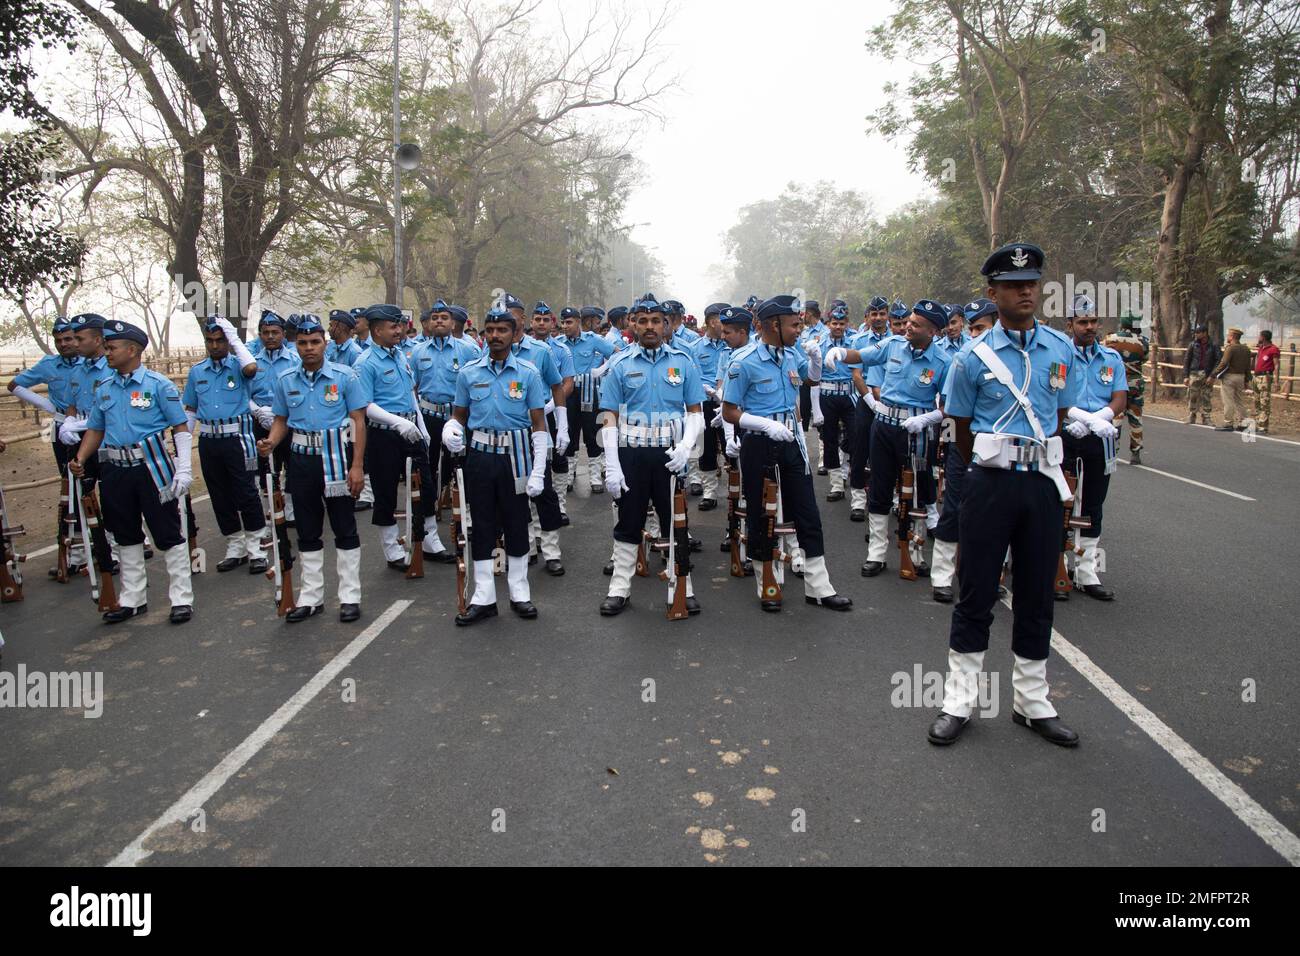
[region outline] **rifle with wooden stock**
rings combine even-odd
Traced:
[[[667,566],[659,576],[673,588],[673,599],[666,613],[669,621],[684,620],[690,616],[686,603],[686,583],[691,569],[688,530],[686,496],[676,475],[671,476],[672,526],[668,536]]]
[[[424,562],[422,541],[415,540],[417,506],[421,503],[421,486],[419,469],[413,467],[413,460],[408,456],[406,464],[406,543],[409,548],[408,566],[404,576],[407,580],[424,578]]]
[[[780,504],[779,473],[773,463],[769,468],[771,476],[765,474],[763,482],[763,499],[764,544],[771,546],[764,548],[762,566],[762,601],[783,602],[782,582],[784,577],[780,542],[778,536],[778,523]]]
[[[80,503],[80,534],[86,557],[86,567],[91,586],[92,599],[97,601],[98,610],[102,613],[120,610],[111,573],[97,562],[92,544],[93,536],[101,527],[102,517],[96,493],[93,489],[87,493],[82,493],[81,478],[74,478],[72,501],[74,505]]]
[[[1062,470],[1071,496],[1063,509],[1063,519],[1062,542],[1054,589],[1057,594],[1068,594],[1074,588],[1067,563],[1066,556],[1070,554],[1081,557],[1084,551],[1076,542],[1081,530],[1090,527],[1092,521],[1082,513],[1083,487],[1082,460],[1076,458],[1075,471]]]
[[[0,486],[0,540],[3,546],[3,562],[0,566],[0,603],[11,603],[23,600],[23,579],[19,565],[26,560],[26,556],[18,553],[12,539],[27,534],[22,526],[11,526],[8,520],[3,490]]]
[[[466,549],[469,540],[472,522],[467,500],[463,497],[464,482],[462,466],[458,464],[454,473],[453,481],[447,486],[451,511],[451,534],[456,561],[457,601],[458,613],[464,615],[467,610],[466,585],[467,577]]]
[[[69,558],[75,527],[75,511],[71,506],[72,483],[66,471],[61,478],[60,493],[58,551],[54,578],[59,583],[67,583],[70,576],[69,572],[70,562]],[[86,562],[90,561],[89,555]]]
[[[296,607],[292,576],[293,558],[285,518],[285,507],[283,494],[276,485],[273,474],[269,473],[265,477],[265,501],[269,520],[273,526],[272,543],[272,560],[265,576],[275,582],[275,599],[278,616],[283,616]]]
[[[897,523],[897,537],[900,554],[900,578],[911,581],[916,580],[918,576],[911,552],[912,545],[924,546],[924,538],[913,531],[913,521],[917,518],[925,519],[925,512],[916,510],[913,506],[915,498],[917,457],[912,453],[900,470],[898,482],[898,503],[896,511]],[[910,451],[915,451],[915,441],[909,441]]]
[[[728,500],[727,525],[730,548],[730,573],[732,577],[745,577],[744,564],[744,556],[741,527],[742,512],[740,508],[741,485],[738,467],[727,467],[728,485],[727,494]]]

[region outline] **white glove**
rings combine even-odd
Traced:
[[[376,403],[372,402],[366,407],[366,416],[369,420],[394,428],[405,441],[417,441],[421,437],[419,426],[407,419],[389,412]]]
[[[1088,425],[1089,430],[1094,434],[1104,439],[1114,438],[1118,435],[1118,431],[1111,422],[1096,416]]]
[[[942,420],[942,412],[936,409],[920,415],[911,416],[904,420],[903,425],[910,434],[918,434],[931,425]]]
[[[46,397],[38,394],[24,386],[15,386],[12,393],[21,400],[52,415],[58,413],[52,402]]]
[[[557,454],[563,455],[569,446],[570,440],[567,416],[567,407],[555,407],[556,431],[555,446]]]
[[[821,349],[819,340],[810,341],[807,351],[809,363],[809,369],[808,378],[814,381],[820,381],[823,365],[823,355]]]
[[[710,426],[714,428],[722,428],[725,424],[722,413],[721,408],[718,409],[710,423]]]
[[[869,389],[864,398],[870,408],[877,414],[881,414],[886,410],[884,404],[875,397],[873,393]]]
[[[253,415],[258,424],[265,429],[269,430],[273,426],[275,415],[269,406],[253,405],[251,409]]]
[[[547,451],[550,444],[550,437],[548,432],[532,432],[533,466],[526,485],[526,492],[529,497],[534,498],[541,494],[544,489],[544,484],[547,461]]]
[[[417,410],[416,415],[416,423],[421,439],[427,444],[431,445],[432,441],[428,431],[423,413]]]
[[[1089,428],[1084,422],[1072,421],[1065,426],[1065,431],[1077,439],[1083,439],[1089,432]]]
[[[232,323],[225,317],[217,316],[215,321],[225,334],[231,350],[242,367],[255,363],[255,359],[238,334]]]
[[[600,430],[598,437],[605,454],[605,487],[612,499],[617,500],[623,491],[628,489],[618,456],[618,429],[614,426],[606,426]]]
[[[610,363],[608,359],[598,367],[592,370],[591,375],[594,381],[598,380],[610,370]]]
[[[669,452],[665,466],[670,472],[679,473],[687,467],[699,438],[704,428],[704,421],[702,412],[688,412],[685,417],[682,441]]]
[[[60,442],[67,445],[79,445],[83,433],[88,427],[88,418],[67,418],[59,428],[58,435]]]
[[[171,489],[174,495],[178,499],[182,498],[188,491],[193,481],[191,456],[193,437],[189,432],[176,432],[174,436],[176,448],[175,471],[171,484]]]
[[[705,383],[703,385],[703,389],[707,397],[712,400],[716,401],[719,397],[716,389],[712,385]]]
[[[406,419],[400,419],[402,424],[397,425],[396,429],[398,433],[405,441],[412,442],[420,440],[422,436],[420,428],[414,423]]]
[[[834,347],[826,351],[824,356],[823,363],[824,368],[828,370],[834,370],[837,364],[845,358],[848,350],[843,347]]]
[[[811,423],[814,427],[818,427],[824,424],[824,417],[821,409],[820,400],[820,385],[815,385],[810,387],[810,403]]]
[[[730,458],[738,458],[740,451],[740,443],[733,433],[726,441],[725,455]]]
[[[544,414],[551,414],[556,408],[553,398],[548,398],[544,406]]]
[[[461,454],[465,448],[465,430],[459,421],[454,418],[449,418],[442,429],[441,442],[453,454]]]
[[[774,420],[743,412],[739,422],[740,426],[750,430],[761,431],[773,440],[785,442],[793,441],[795,436],[789,428]]]

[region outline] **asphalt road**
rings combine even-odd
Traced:
[[[332,607],[333,561],[327,560],[328,614],[290,629],[275,617],[269,582],[242,572],[198,577],[196,619],[181,628],[167,625],[164,568],[152,560],[150,614],[120,627],[100,625],[83,583],[60,586],[43,579],[49,556],[29,562],[27,600],[0,608],[5,671],[102,671],[106,700],[97,720],[73,710],[0,708],[0,862],[7,864],[268,864],[591,863],[714,864],[1283,865],[1299,861],[1294,570],[1300,566],[1300,504],[1295,493],[1300,446],[1148,421],[1144,469],[1120,466],[1107,506],[1103,539],[1115,604],[1078,597],[1057,608],[1056,631],[1092,665],[1059,651],[1048,664],[1056,707],[1084,739],[1075,751],[1056,748],[1011,723],[1009,611],[999,607],[987,664],[1000,670],[995,716],[977,720],[954,748],[932,748],[924,734],[937,709],[921,698],[900,706],[897,674],[944,671],[950,609],[930,601],[928,584],[884,576],[862,579],[863,525],[849,523],[847,503],[822,506],[832,581],[856,603],[848,615],[804,605],[800,583],[791,578],[782,615],[760,613],[751,582],[730,579],[718,543],[726,512],[692,513],[692,528],[706,543],[694,576],[704,614],[678,624],[663,619],[661,583],[636,579],[631,609],[615,620],[598,617],[611,524],[608,496],[570,497],[564,577],[532,576],[539,620],[527,622],[503,616],[471,629],[454,628],[454,569],[430,564],[424,581],[408,582],[378,561],[377,533],[364,526],[363,621],[341,626]],[[210,512],[200,504],[204,544],[221,557]],[[1243,701],[1243,681],[1254,682],[1255,701]],[[184,822],[154,825],[172,809]]]

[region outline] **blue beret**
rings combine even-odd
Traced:
[[[581,314],[578,309],[571,307],[565,307],[561,309],[560,318],[580,318]]]
[[[201,322],[204,332],[211,332],[221,329],[218,323],[219,315],[214,314],[201,318]]]
[[[259,328],[268,325],[283,328],[285,324],[284,320],[275,312],[269,309],[263,311],[259,323]]]
[[[945,323],[951,319],[953,314],[953,307],[945,303],[937,303],[944,315],[945,319]]]
[[[981,297],[965,304],[963,310],[966,321],[970,323],[983,316],[997,314],[997,307],[991,300]]]
[[[618,306],[609,310],[606,316],[611,322],[625,318],[629,313],[628,307]]]
[[[1071,318],[1078,316],[1096,316],[1096,306],[1092,299],[1085,295],[1079,294],[1076,295],[1067,312],[1066,317]]]
[[[518,298],[511,294],[505,292],[502,302],[504,308],[509,309],[514,308],[523,309],[523,304]]]
[[[540,300],[535,305],[533,309],[534,314],[550,315],[552,312],[551,308],[544,301]]]
[[[890,318],[904,318],[911,314],[911,310],[903,303],[899,300],[895,300],[889,314]]]
[[[354,319],[363,317],[365,309],[362,307],[354,307],[347,311],[354,317]]]
[[[809,299],[803,302],[804,311],[815,311],[819,313],[821,312],[820,304],[817,300]]]
[[[759,298],[755,295],[750,295],[746,300],[744,307],[748,310],[754,310],[755,308],[760,302]]]
[[[1045,257],[1042,249],[1035,245],[1027,243],[1009,243],[990,253],[981,269],[981,274],[991,282],[1004,281],[1036,280],[1041,278]]]
[[[301,315],[294,313],[288,316],[285,320],[285,328],[288,329],[292,328],[296,330],[298,326]]]
[[[664,312],[667,315],[685,315],[685,309],[683,304],[676,300],[663,300]]]
[[[948,316],[943,307],[938,303],[928,299],[922,299],[917,302],[911,312],[927,319],[940,330],[947,326]]]
[[[467,310],[460,306],[456,305],[449,305],[446,310],[452,315],[454,321],[461,324],[467,323],[469,318]]]
[[[516,326],[516,318],[508,309],[493,307],[486,314],[484,320],[484,325],[491,323],[507,323],[513,327]]]
[[[877,295],[872,298],[868,304],[867,309],[869,311],[889,310],[889,302],[885,297]]]
[[[355,316],[350,311],[339,309],[333,309],[329,314],[329,319],[331,322],[336,321],[340,322],[350,328],[355,328],[356,322]]]
[[[78,331],[82,329],[103,329],[107,320],[101,315],[94,313],[82,313],[73,316],[67,319],[68,326],[74,331]]]
[[[705,318],[715,315],[719,315],[731,306],[728,303],[718,302],[707,305],[704,311]]]
[[[605,311],[598,307],[582,307],[580,314],[580,318],[592,318],[599,319],[605,317]]]
[[[401,309],[391,304],[375,304],[363,310],[362,316],[370,322],[385,321],[404,323],[405,319]]]
[[[52,332],[55,334],[70,331],[71,327],[69,321],[66,317],[60,316],[54,320]]]
[[[829,317],[833,319],[848,319],[848,312],[846,306],[836,306],[829,312]]]
[[[450,312],[450,305],[441,298],[437,298],[430,306],[427,313],[431,315],[437,313]]]
[[[314,314],[302,314],[297,317],[297,323],[296,327],[299,334],[308,333],[320,332],[324,334],[325,330],[320,317]]]
[[[759,304],[755,314],[760,321],[798,313],[796,306],[796,297],[788,295],[778,295],[770,298]]]
[[[745,308],[728,306],[720,314],[720,319],[723,324],[740,324],[748,326],[752,324],[754,317],[752,312]]]
[[[664,308],[662,304],[654,299],[652,294],[647,294],[648,297],[643,298],[635,302],[630,310],[630,314],[633,315],[644,313],[656,313],[664,314]]]
[[[124,340],[134,342],[144,347],[148,345],[149,340],[147,335],[142,329],[119,320],[108,320],[103,326],[105,340]]]

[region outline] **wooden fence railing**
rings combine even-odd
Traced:
[[[1148,383],[1151,401],[1158,401],[1160,389],[1186,390],[1187,386],[1184,380],[1183,364],[1188,347],[1174,347],[1152,346],[1144,377]],[[1294,341],[1280,354],[1277,371],[1273,374],[1273,397],[1287,401],[1300,401],[1300,394],[1297,394],[1296,383],[1300,378],[1296,373],[1298,352]],[[1252,360],[1258,351],[1252,348]],[[1166,357],[1176,360],[1167,362]],[[1213,387],[1219,388],[1217,381]]]

